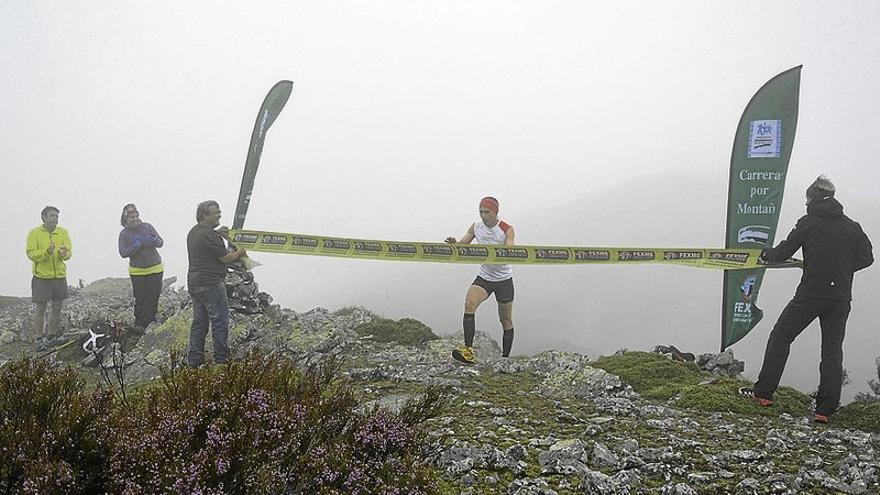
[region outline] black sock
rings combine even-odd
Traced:
[[[465,345],[472,348],[475,332],[475,315],[473,314],[464,313],[463,319],[464,341]]]
[[[510,328],[509,330],[504,330],[503,335],[503,357],[509,357],[513,342],[514,338],[514,328]]]

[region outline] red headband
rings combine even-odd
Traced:
[[[484,197],[480,202],[480,207],[489,209],[493,211],[493,212],[497,214],[499,210],[499,203],[495,198],[491,197]]]

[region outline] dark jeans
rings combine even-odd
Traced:
[[[754,388],[755,393],[758,397],[771,399],[779,384],[793,341],[808,325],[818,317],[820,321],[821,331],[821,347],[820,380],[816,402],[816,414],[831,415],[838,407],[841,393],[843,369],[843,345],[846,323],[851,307],[849,300],[796,297],[784,309],[771,332],[766,349],[762,368]]]
[[[162,284],[163,272],[147,275],[132,275],[131,278],[135,303],[134,311],[135,317],[135,325],[143,329],[153,321],[155,321],[156,317],[159,296],[162,289]]]
[[[215,286],[199,287],[190,287],[189,291],[193,304],[193,319],[190,333],[187,360],[190,366],[197,367],[205,363],[205,357],[204,348],[210,320],[215,363],[225,363],[229,357],[228,337],[229,321],[229,308],[225,285],[221,283]]]

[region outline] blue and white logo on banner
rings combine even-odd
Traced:
[[[748,158],[776,158],[780,157],[782,136],[782,120],[758,120],[750,122],[750,126],[748,148]]]

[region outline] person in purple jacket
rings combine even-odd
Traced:
[[[162,288],[163,266],[161,257],[157,249],[163,246],[164,242],[152,225],[141,220],[137,208],[134,204],[126,204],[121,215],[121,223],[124,228],[120,233],[118,242],[120,257],[129,258],[129,273],[131,278],[135,302],[135,332],[142,334],[147,326],[154,321],[157,313],[158,299]]]

